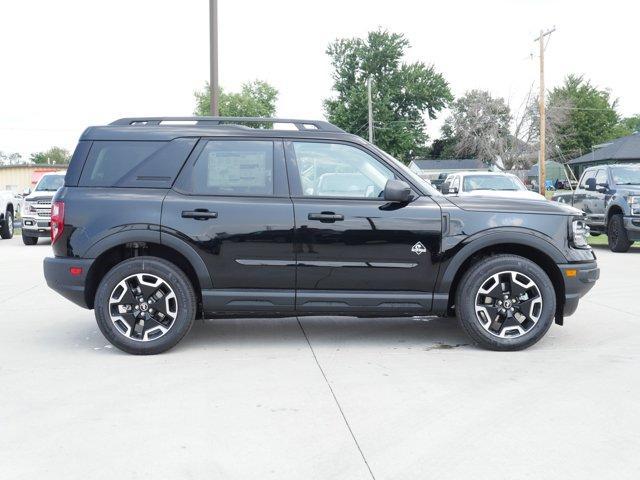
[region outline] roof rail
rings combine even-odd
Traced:
[[[329,132],[336,132],[345,133],[343,130],[328,122],[316,120],[287,119],[263,117],[231,117],[209,116],[194,116],[192,117],[133,117],[121,118],[109,124],[113,126],[118,126],[159,125],[166,123],[176,126],[181,122],[189,123],[189,126],[214,126],[252,123],[263,124],[267,123],[278,124],[291,124],[301,131],[306,131],[311,130]]]

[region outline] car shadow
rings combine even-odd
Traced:
[[[365,318],[324,316],[326,317],[299,317],[300,325],[296,318],[272,319],[219,319],[198,321],[190,333],[178,347],[187,349],[195,347],[218,346],[232,347],[236,345],[249,346],[284,346],[289,345],[299,347],[299,342],[305,333],[313,347],[381,347],[404,348],[445,349],[470,345],[470,341],[459,327],[455,318],[422,317],[416,318]],[[304,333],[300,328],[302,324]]]

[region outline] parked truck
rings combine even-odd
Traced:
[[[617,164],[596,166],[588,168],[583,172],[577,187],[573,192],[556,193],[551,200],[571,205],[584,211],[592,235],[606,234],[608,238],[608,247],[615,252],[627,252],[635,240],[640,242],[640,163],[636,164]]]
[[[14,228],[13,223],[16,216],[20,210],[20,199],[15,196],[11,191],[0,191],[0,238],[5,239],[11,239],[13,236]]]

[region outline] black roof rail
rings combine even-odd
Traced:
[[[180,122],[188,122],[190,126],[232,126],[237,123],[243,124],[250,123],[265,124],[263,123],[284,124],[291,124],[301,131],[306,131],[310,130],[315,131],[346,133],[341,129],[326,121],[293,119],[272,118],[266,117],[230,117],[208,116],[194,116],[192,117],[129,117],[119,119],[109,124],[113,126],[137,126],[142,125],[150,126],[168,123],[172,126],[179,126]]]

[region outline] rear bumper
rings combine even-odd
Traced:
[[[565,299],[563,312],[563,316],[569,316],[573,314],[577,308],[580,299],[594,286],[600,275],[600,270],[595,262],[582,263],[576,264],[577,263],[562,264],[558,265],[563,275],[565,290]],[[575,276],[568,276],[567,271],[576,270]]]
[[[640,217],[636,216],[626,216],[623,218],[625,227],[629,240],[640,241]]]
[[[92,264],[93,259],[82,259],[64,258],[46,257],[43,262],[45,280],[50,288],[74,303],[84,308],[89,308],[86,301],[85,294],[85,283],[87,274]],[[82,268],[82,273],[76,276],[72,275],[69,270],[73,267],[78,267]]]

